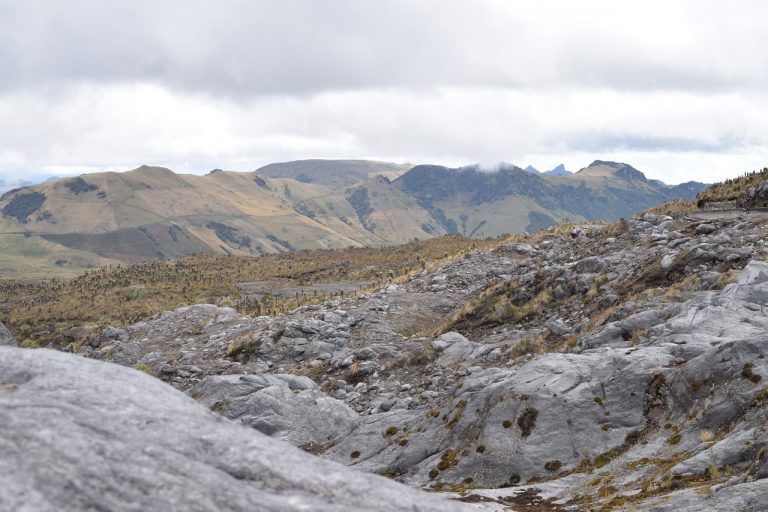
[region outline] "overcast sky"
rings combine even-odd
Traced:
[[[374,158],[388,161],[458,165],[504,161],[548,169],[562,162],[575,171],[597,158],[628,162],[652,177],[674,183],[691,180],[714,181],[767,165],[768,156],[768,1],[666,1],[354,0],[237,0],[69,1],[0,0],[0,172],[11,178],[130,169],[143,163],[167,166],[179,172],[203,173],[213,168],[248,171],[270,162],[306,158]]]

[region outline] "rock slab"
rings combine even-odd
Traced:
[[[0,347],[0,510],[31,511],[103,510],[278,511],[460,511],[474,508],[406,487],[383,477],[365,474],[316,457],[217,415],[179,391],[139,371],[55,351]]]

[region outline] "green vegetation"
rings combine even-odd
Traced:
[[[15,195],[8,204],[3,207],[2,212],[4,215],[15,218],[22,224],[26,224],[30,215],[41,208],[46,199],[46,195],[36,191],[21,193]]]
[[[90,184],[81,177],[75,177],[64,182],[64,186],[75,195],[78,195],[82,193],[86,193],[90,191],[95,191],[99,189],[98,185]]]

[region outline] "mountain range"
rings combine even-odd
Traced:
[[[526,171],[531,173],[536,174],[540,173],[548,175],[568,175],[572,174],[570,171],[566,170],[564,164],[561,163],[552,169],[548,171],[543,172],[530,165],[525,168]]]
[[[60,179],[8,191],[0,197],[0,277],[68,276],[89,268],[136,260],[173,258],[192,253],[218,253],[252,255],[306,249],[388,245],[449,234],[480,238],[493,237],[506,233],[533,232],[564,221],[617,220],[667,200],[693,197],[706,186],[695,182],[671,186],[649,179],[628,164],[598,161],[571,175],[560,166],[547,174],[534,174],[511,164],[503,164],[491,173],[477,165],[455,168],[433,165],[405,165],[359,160],[306,160],[267,165],[253,172],[212,171],[204,176],[177,174],[163,167],[142,166],[129,172],[105,172]]]

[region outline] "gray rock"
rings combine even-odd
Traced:
[[[698,226],[695,229],[696,234],[708,234],[714,232],[717,228],[714,226],[710,224],[702,224]]]
[[[738,483],[719,488],[711,494],[703,494],[700,489],[689,489],[678,491],[656,498],[651,498],[635,505],[636,510],[646,510],[656,512],[711,512],[734,511],[752,511],[756,512],[766,510],[768,506],[768,480],[759,480],[754,482],[744,483]]]
[[[583,259],[577,262],[574,266],[575,270],[580,273],[585,273],[594,274],[602,272],[606,268],[607,264],[603,258],[596,256],[592,256]]]
[[[450,332],[443,334],[431,342],[432,347],[436,350],[441,352],[445,350],[450,346],[456,343],[463,343],[468,341],[464,336],[459,333],[455,332]]]
[[[0,346],[15,346],[16,342],[9,330],[0,322]]]
[[[557,319],[547,323],[546,326],[549,330],[549,331],[558,336],[563,336],[572,332],[572,329],[561,319]]]
[[[657,216],[651,213],[646,213],[642,216],[642,220],[643,220],[650,223],[656,223],[657,221]]]
[[[128,510],[265,511],[449,511],[472,510],[471,507],[415,490],[379,476],[366,474],[315,457],[216,415],[184,394],[141,372],[60,352],[0,347],[0,509],[25,511]]]
[[[211,376],[204,379],[190,390],[190,395],[201,403],[231,419],[236,420],[267,435],[286,440],[297,446],[309,444],[322,445],[333,441],[349,433],[359,422],[358,415],[341,401],[325,395],[310,378],[279,374],[275,375],[255,375],[243,376],[233,375]],[[339,388],[336,395],[340,399],[347,398],[347,392]]]

